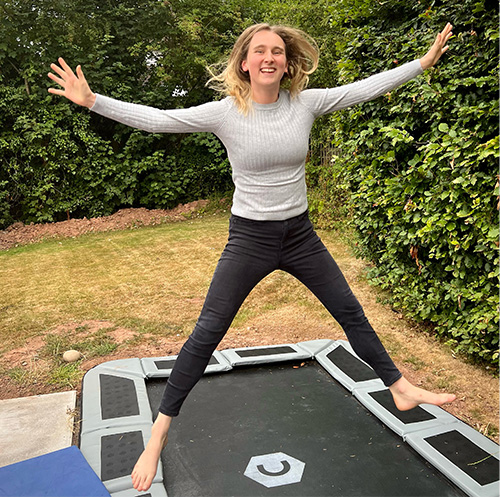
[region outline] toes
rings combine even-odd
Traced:
[[[456,400],[456,395],[452,394],[447,394],[445,397],[444,403],[450,403]]]
[[[148,490],[151,487],[154,476],[154,475],[152,476],[148,476],[145,483],[145,487],[144,490]]]
[[[139,475],[135,472],[133,472],[132,476],[132,480],[133,486],[138,492],[147,491],[150,487],[154,478],[154,475]]]
[[[136,490],[141,491],[142,491],[142,483],[143,479],[142,476],[136,473],[132,475],[132,480],[133,486]]]

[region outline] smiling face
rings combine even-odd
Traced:
[[[287,61],[286,57],[285,44],[282,38],[274,32],[267,30],[263,30],[258,32],[253,36],[248,48],[247,55],[241,66],[244,72],[248,72],[253,93],[258,94],[266,93],[270,95],[273,94],[277,99],[281,80],[287,69]]]

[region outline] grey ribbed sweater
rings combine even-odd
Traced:
[[[373,99],[410,80],[423,72],[419,59],[354,83],[331,89],[306,89],[292,100],[288,91],[281,90],[277,102],[270,104],[253,104],[254,112],[246,116],[239,112],[231,97],[185,109],[161,110],[141,105],[118,101],[98,94],[92,111],[130,126],[154,133],[173,133],[212,132],[222,141],[227,150],[235,186],[232,214],[255,220],[284,220],[303,213],[307,208],[305,173],[305,161],[308,150],[309,135],[314,120],[322,115]]]

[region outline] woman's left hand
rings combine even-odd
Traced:
[[[451,30],[452,30],[452,26],[449,22],[447,24],[440,34],[438,34],[434,43],[429,51],[420,60],[421,65],[424,70],[430,67],[434,66],[441,56],[447,51],[449,47],[447,43],[453,34]]]

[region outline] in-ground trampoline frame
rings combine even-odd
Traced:
[[[484,464],[499,466],[498,445],[438,406],[424,405],[405,413],[395,410],[387,389],[369,366],[358,358],[347,341],[315,340],[293,344],[240,348],[214,352],[205,374],[228,372],[235,367],[298,360],[315,360],[338,382],[374,415],[464,492],[471,497],[498,497],[498,472],[494,481],[477,478],[474,472]],[[80,448],[85,457],[113,497],[135,497],[146,495],[153,497],[168,497],[163,482],[163,470],[160,462],[152,487],[145,495],[133,490],[130,475],[132,467],[130,461],[135,461],[150,437],[153,417],[146,386],[146,380],[156,378],[169,378],[176,356],[169,357],[118,360],[104,363],[90,370],[84,377],[82,392],[82,413]],[[462,462],[464,451],[474,453],[474,465]],[[451,447],[454,443],[458,444],[456,450]],[[461,451],[462,459],[456,456]]]

